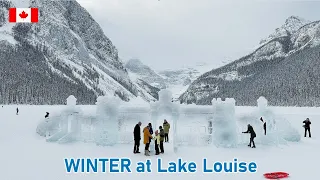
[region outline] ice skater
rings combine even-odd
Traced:
[[[169,136],[170,124],[166,121],[168,120],[164,119],[163,127],[165,135],[165,139],[164,137],[165,142],[169,142]]]
[[[134,128],[134,133],[133,131],[134,137],[134,148],[133,152],[134,154],[139,153],[140,153],[139,150],[141,137],[141,133],[140,128],[142,123],[140,122],[138,122]]]
[[[264,135],[266,135],[266,121],[264,121],[262,117],[260,119],[263,123]]]
[[[159,155],[160,154],[159,149],[160,140],[160,136],[158,132],[158,130],[156,130],[155,133],[155,135],[153,139],[154,139],[155,145],[155,151],[156,151],[155,155]]]
[[[164,148],[163,144],[165,135],[164,130],[161,125],[160,127],[159,125],[160,135],[160,153],[164,153]]]
[[[152,138],[152,136],[149,131],[149,125],[147,126],[143,129],[144,137],[145,151],[144,155],[149,156],[150,156],[149,146],[150,144],[150,138]]]
[[[254,139],[256,136],[256,134],[253,128],[250,124],[248,124],[248,128],[247,131],[241,133],[250,133],[250,142],[248,146],[251,147],[251,143],[253,145],[252,148],[256,148],[255,144]]]
[[[302,122],[306,125],[303,125],[304,129],[305,127],[305,132],[304,137],[306,137],[307,133],[308,130],[309,136],[311,139],[311,134],[310,130],[311,120],[310,122],[309,118],[305,118],[307,119]]]
[[[16,111],[16,115],[20,114],[19,113],[19,110],[17,106]]]

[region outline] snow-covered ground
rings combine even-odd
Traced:
[[[181,147],[176,154],[170,150],[166,151],[164,155],[146,157],[142,154],[132,154],[132,145],[118,145],[114,147],[100,147],[93,144],[78,143],[66,144],[47,143],[44,138],[36,134],[36,128],[38,124],[43,118],[46,112],[54,113],[60,110],[62,106],[19,106],[20,111],[19,115],[14,114],[17,106],[0,106],[0,180],[7,180],[92,180],[121,179],[153,180],[164,179],[177,179],[192,180],[196,178],[208,179],[231,180],[237,180],[241,179],[252,180],[264,179],[263,173],[275,171],[285,171],[290,173],[290,179],[295,180],[300,180],[304,179],[313,180],[319,179],[317,173],[317,164],[320,159],[319,123],[320,113],[319,108],[272,108],[276,111],[286,116],[299,131],[303,135],[302,121],[308,116],[312,122],[311,128],[312,138],[302,138],[302,141],[298,143],[290,143],[286,146],[276,147],[272,147],[262,146],[258,144],[256,150],[246,147],[231,149],[225,149],[197,147]],[[71,173],[67,174],[64,162],[64,158],[113,158],[130,158],[133,164],[139,161],[144,161],[149,158],[154,163],[152,166],[153,173],[121,173],[117,174],[103,173]],[[256,173],[233,174],[211,173],[202,173],[202,158],[206,158],[211,165],[216,161],[233,161],[234,157],[241,161],[249,162],[254,161],[259,165]],[[193,161],[197,162],[198,173],[180,173],[162,174],[156,173],[156,158],[163,158],[163,166],[167,167],[166,162],[171,161],[176,161],[179,157],[186,161]],[[236,107],[236,112],[238,116],[250,110],[250,107]],[[86,113],[95,110],[95,106],[82,106]],[[143,149],[143,145],[139,148]]]

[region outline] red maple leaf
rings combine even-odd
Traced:
[[[23,11],[19,14],[20,17],[24,19],[24,18],[28,17],[28,14]]]

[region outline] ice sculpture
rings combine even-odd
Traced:
[[[53,113],[50,118],[45,119],[38,125],[37,129],[37,133],[42,136],[45,136],[47,142],[54,142],[63,143],[70,142],[76,140],[77,136],[77,133],[79,133],[79,126],[80,124],[78,123],[81,118],[82,114],[80,108],[76,106],[76,103],[77,99],[73,96],[72,95],[68,97],[67,101],[67,105],[64,109],[64,110],[57,114]]]
[[[208,105],[201,105],[190,104],[186,105],[180,105],[180,114],[179,119],[177,122],[177,126],[180,128],[175,137],[175,141],[181,146],[185,145],[190,146],[205,146],[212,145],[212,126],[213,114],[213,110],[212,106]]]
[[[70,95],[67,99],[67,106],[70,107],[71,107],[71,108],[76,106],[77,99],[72,95]]]
[[[67,104],[61,112],[55,113],[50,113],[50,118],[42,121],[38,126],[36,131],[40,135],[46,137],[46,141],[64,143],[74,141],[93,141],[98,145],[109,146],[121,143],[129,144],[133,142],[132,135],[132,131],[136,123],[140,120],[144,125],[151,122],[155,131],[163,123],[163,119],[167,119],[171,126],[169,136],[170,142],[166,146],[166,150],[177,152],[179,145],[207,145],[226,148],[235,147],[240,144],[249,143],[249,135],[240,133],[247,130],[247,124],[252,124],[257,135],[255,140],[256,144],[273,145],[285,144],[290,141],[295,142],[300,141],[301,137],[297,130],[291,126],[289,121],[272,111],[272,108],[268,107],[268,102],[264,97],[260,97],[257,101],[259,107],[246,108],[245,116],[235,118],[235,100],[227,98],[224,102],[220,98],[212,100],[212,106],[186,105],[181,105],[172,101],[172,95],[170,91],[164,89],[159,92],[159,101],[155,102],[147,103],[138,98],[130,102],[125,103],[115,96],[108,96],[98,97],[96,107],[92,108],[97,111],[85,116],[76,104],[77,99],[73,96],[69,96],[67,100]],[[267,135],[264,134],[263,125],[266,121],[267,129]],[[260,121],[261,116],[265,122]]]
[[[239,118],[239,126],[243,131],[246,130],[246,125],[251,124],[254,128],[257,135],[255,140],[256,144],[271,145],[276,145],[287,144],[287,142],[298,142],[301,138],[299,132],[292,126],[288,120],[274,113],[268,106],[268,101],[263,97],[261,97],[257,100],[258,106],[257,110],[253,111],[253,112]],[[240,138],[242,143],[248,143],[250,138],[244,135]],[[266,122],[266,135],[264,134],[263,123]],[[263,122],[260,119],[262,116]]]
[[[97,145],[107,146],[111,146],[116,144],[118,141],[119,134],[118,119],[118,110],[120,102],[120,101],[121,100],[114,96],[101,96],[97,98],[97,110],[96,115],[97,113],[97,119],[98,123],[96,131],[97,131],[96,142]]]
[[[283,140],[288,141],[297,142],[301,140],[301,137],[299,133],[291,124],[288,120],[279,116],[274,113],[268,108],[268,104],[267,100],[263,97],[260,97],[257,101],[260,115],[267,123],[267,134],[274,135],[272,136],[277,136],[277,137],[273,139],[277,139],[278,142],[281,141],[283,142]]]
[[[170,124],[171,126],[169,136],[174,137],[176,136],[177,128],[176,123],[179,118],[179,106],[176,102],[172,102],[172,94],[169,90],[163,89],[159,92],[159,101],[157,102],[153,102],[150,104],[151,108],[151,116],[153,123],[153,127],[157,127],[156,128],[160,125],[162,125],[159,121],[161,117],[164,117],[169,118]],[[172,147],[174,152],[177,152],[177,148],[178,148],[177,144],[174,139],[173,137],[170,141],[173,146]]]
[[[218,147],[225,147],[227,148],[232,147],[236,147],[238,143],[238,139],[237,138],[238,136],[236,123],[235,116],[235,100],[230,98],[225,99],[225,101],[222,101],[219,97],[218,99],[214,99],[212,100],[212,104],[214,109],[213,128],[213,144]]]

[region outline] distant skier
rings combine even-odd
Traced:
[[[46,112],[45,118],[49,118],[49,112]]]
[[[251,142],[253,144],[252,148],[256,148],[254,141],[254,139],[256,136],[256,134],[253,128],[250,124],[248,124],[248,128],[247,131],[241,133],[250,133],[250,142],[248,146],[251,147]]]
[[[20,114],[19,113],[19,109],[17,107],[16,109],[16,115]]]
[[[304,129],[305,127],[305,132],[304,137],[306,137],[307,133],[308,130],[309,136],[311,139],[311,135],[310,128],[311,122],[308,117],[305,121],[302,122],[306,125],[303,125]]]
[[[263,123],[264,134],[266,135],[266,121],[264,121],[262,117],[260,119]]]
[[[164,130],[161,125],[160,127],[159,125],[160,135],[160,150],[161,152],[159,153],[164,153],[164,148],[163,144],[165,135]]]
[[[166,121],[168,120],[164,119],[163,127],[165,135],[165,139],[164,137],[165,141],[165,142],[169,142],[169,136],[170,124]]]
[[[135,127],[134,130],[133,135],[134,133],[134,151],[132,152],[136,153],[140,153],[139,150],[140,143],[141,137],[141,132],[140,128],[142,123],[140,122],[138,122]]]

